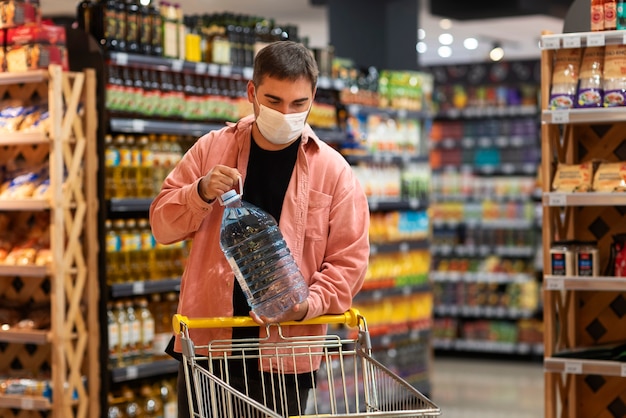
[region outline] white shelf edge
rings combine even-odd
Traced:
[[[603,192],[589,192],[573,193],[551,192],[544,192],[542,198],[543,206],[551,206],[555,207],[562,206],[626,206],[626,193],[616,192],[617,193]]]
[[[585,32],[541,35],[539,45],[540,49],[548,49],[577,48],[589,46],[600,46],[610,44],[625,44],[626,31],[621,30],[609,30],[611,31],[591,32]]]
[[[544,275],[544,288],[549,291],[572,290],[603,291],[626,291],[626,277],[596,276],[592,277],[576,276],[566,276]]]
[[[584,109],[580,108],[551,110],[543,110],[541,116],[541,122],[548,124],[586,123],[596,123],[594,124],[621,122],[626,121],[626,107],[620,106],[621,107],[595,108]]]
[[[594,374],[608,376],[613,376],[626,377],[626,363],[622,362],[606,360],[574,359],[576,358],[564,358],[546,357],[544,360],[544,369],[548,372],[554,372],[580,375],[585,374]]]

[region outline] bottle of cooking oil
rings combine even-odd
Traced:
[[[140,156],[141,157],[139,148],[136,142],[135,136],[129,134],[126,138],[127,149],[130,154],[130,160],[127,170],[127,197],[138,197],[138,193],[139,183],[138,184],[139,171],[141,164]]]
[[[151,271],[152,265],[156,262],[154,253],[155,241],[147,218],[141,218],[137,220],[137,225],[140,237],[140,254],[139,261],[141,265],[139,269],[142,280],[148,280],[152,279],[152,273]]]
[[[129,250],[132,246],[132,238],[125,219],[114,219],[113,224],[114,230],[117,234],[119,238],[118,272],[118,282],[124,282],[132,280],[132,276]]]
[[[107,313],[108,335],[109,359],[109,363],[114,367],[116,367],[120,356],[120,335],[119,324],[115,315],[112,302],[107,302]]]
[[[163,406],[163,418],[178,418],[178,411],[177,398],[175,388],[172,380],[164,379],[159,384],[158,390],[159,389],[161,399]]]
[[[165,356],[165,350],[172,336],[171,322],[171,318],[168,318],[169,310],[165,310],[165,302],[163,297],[160,293],[151,294],[150,307],[155,323],[155,330],[154,341],[153,356],[156,358],[161,358]]]
[[[120,174],[119,179],[120,183],[115,185],[117,189],[116,191],[117,197],[122,198],[131,197],[131,193],[130,178],[132,162],[131,150],[124,135],[117,135],[114,141],[119,153],[120,162],[119,167]]]
[[[148,383],[144,383],[140,389],[140,393],[142,400],[142,407],[145,418],[163,418],[163,404],[160,395],[160,393],[155,391]]]
[[[139,356],[140,349],[141,329],[141,322],[135,311],[134,305],[132,299],[128,299],[124,301],[124,306],[126,310],[127,320],[129,324],[130,331],[129,332],[129,357],[131,362],[134,363],[136,362]]]
[[[144,135],[139,138],[139,146],[141,158],[141,164],[138,173],[138,197],[143,198],[148,198],[153,197],[155,193],[154,186],[154,155],[148,135]]]
[[[142,418],[143,414],[143,411],[139,402],[138,401],[136,396],[132,389],[126,386],[123,390],[123,396],[125,400],[125,412],[127,418]]]
[[[108,134],[105,137],[105,198],[108,199],[119,197],[117,195],[118,187],[121,186],[120,155],[119,150],[115,144],[114,144],[112,135]]]
[[[108,398],[108,405],[107,418],[127,418],[125,411],[125,399],[122,397],[116,397],[109,393]]]
[[[127,317],[127,313],[122,300],[117,300],[114,305],[114,314],[117,321],[119,333],[119,337],[118,366],[129,365],[130,349],[130,324]]]
[[[137,312],[136,312],[141,324],[141,334],[139,346],[140,354],[140,358],[146,359],[151,357],[154,349],[155,327],[155,322],[152,314],[148,307],[148,302],[147,298],[143,297],[138,299],[137,304]]]
[[[106,264],[105,268],[106,272],[106,281],[108,285],[115,283],[120,281],[120,254],[121,246],[120,237],[114,227],[113,222],[110,218],[105,221],[105,232],[106,260]]]

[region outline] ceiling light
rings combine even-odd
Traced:
[[[444,33],[440,35],[439,36],[439,42],[443,45],[451,45],[453,42],[453,36],[449,33]]]
[[[450,19],[441,19],[439,23],[440,28],[446,30],[450,29],[452,27],[452,23]]]
[[[427,44],[424,42],[418,42],[416,45],[416,51],[419,53],[425,53],[427,50]]]
[[[503,59],[504,55],[504,51],[502,47],[498,44],[496,42],[493,47],[489,53],[489,56],[492,61],[499,61]]]
[[[450,47],[448,46],[442,46],[438,48],[438,55],[443,58],[447,58],[451,56],[452,55],[452,51]]]
[[[466,38],[463,43],[464,47],[469,50],[473,50],[477,49],[478,45],[478,40],[475,38]]]
[[[426,35],[426,33],[424,29],[420,28],[419,30],[418,28],[418,40],[422,40],[425,39]]]

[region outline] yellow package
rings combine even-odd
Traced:
[[[586,192],[591,190],[592,182],[593,167],[592,163],[572,164],[567,164],[559,163],[552,184],[553,191],[570,193],[568,192]]]
[[[615,163],[601,163],[598,167],[594,175],[593,186],[594,191],[601,192],[621,192],[626,191],[626,162],[619,162]]]

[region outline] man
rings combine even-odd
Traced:
[[[150,217],[153,233],[158,242],[171,243],[190,238],[193,244],[182,279],[178,312],[189,317],[203,317],[251,315],[260,324],[313,318],[325,314],[342,313],[350,307],[353,297],[360,289],[366,272],[369,255],[369,211],[365,195],[351,168],[339,153],[318,139],[306,122],[316,91],[318,69],[310,51],[300,44],[289,41],[280,41],[264,47],[255,58],[253,78],[247,85],[248,100],[253,104],[254,114],[218,131],[210,132],[199,139],[165,180],[161,191],[151,206]],[[250,311],[245,298],[219,245],[220,226],[223,211],[218,198],[227,191],[237,187],[240,177],[243,181],[243,199],[265,210],[275,217],[287,244],[309,287],[308,299],[279,318],[260,318]],[[191,339],[197,344],[205,344],[215,339],[241,338],[265,333],[265,327],[206,330],[190,330]],[[308,379],[296,379],[291,386],[289,413],[296,414],[306,403],[306,395],[314,383]],[[327,330],[325,325],[304,325],[285,329],[286,335],[323,335]],[[188,416],[183,377],[179,371],[179,417]],[[292,373],[308,372],[309,364],[294,365]],[[259,379],[260,374],[247,371],[247,379]],[[181,352],[178,337],[173,350]],[[232,382],[244,376],[229,376]]]

